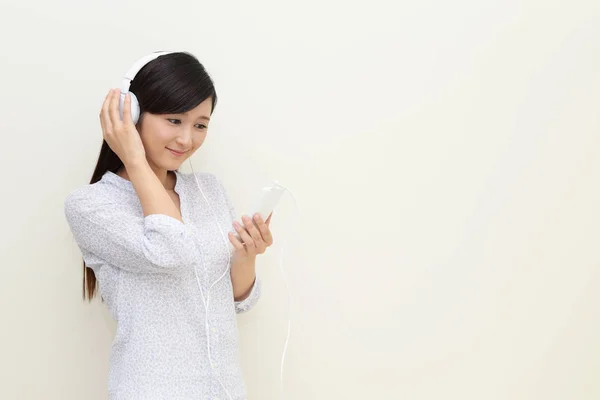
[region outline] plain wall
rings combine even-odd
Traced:
[[[89,181],[102,140],[97,113],[109,88],[119,86],[123,74],[136,59],[155,50],[188,50],[197,56],[214,78],[220,98],[206,144],[193,158],[195,170],[214,172],[221,178],[240,213],[247,208],[262,185],[275,178],[294,192],[301,210],[297,216],[289,196],[280,204],[273,222],[276,245],[258,262],[265,295],[254,310],[239,318],[242,359],[250,400],[278,399],[280,357],[286,331],[286,293],[277,263],[284,236],[290,242],[284,265],[292,294],[292,332],[285,368],[285,399],[550,400],[600,399],[600,157],[600,9],[596,0],[337,1],[79,1],[3,0],[0,6],[1,63],[0,86],[2,220],[0,262],[0,399],[105,400],[109,347],[116,327],[101,303],[85,304],[81,299],[81,258],[62,213],[66,193]]]

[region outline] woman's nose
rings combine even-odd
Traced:
[[[183,128],[177,138],[176,141],[178,144],[187,149],[191,148],[192,140],[192,134],[191,129],[187,128]]]

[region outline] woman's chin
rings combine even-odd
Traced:
[[[161,169],[169,171],[174,171],[179,169],[183,163],[184,160],[160,160],[160,162],[153,163]]]

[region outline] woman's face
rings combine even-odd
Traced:
[[[157,114],[143,113],[138,129],[146,152],[146,156],[151,166],[165,170],[177,170],[185,160],[189,158],[203,143],[206,138],[212,106],[212,99],[208,98],[195,108],[183,114]]]

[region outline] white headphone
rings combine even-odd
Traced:
[[[126,94],[129,93],[131,100],[131,111],[133,123],[137,125],[140,115],[140,109],[139,102],[135,94],[129,91],[131,82],[139,71],[147,64],[152,61],[161,56],[173,53],[172,51],[158,51],[143,57],[136,61],[125,75],[121,84],[120,93],[119,112],[122,120],[123,116],[123,107]]]

